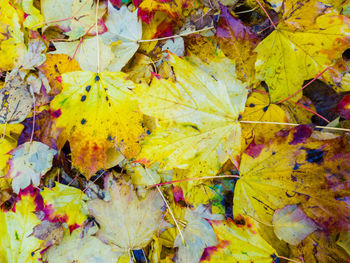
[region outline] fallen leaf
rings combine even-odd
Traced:
[[[44,17],[43,17],[38,9],[34,7],[34,0],[23,0],[22,2],[21,0],[23,10],[26,14],[27,15],[24,21],[23,25],[28,28],[31,29],[35,29],[39,27],[39,29],[42,25],[44,21]]]
[[[203,63],[194,66],[190,63],[173,55],[169,55],[170,63],[175,72],[176,82],[154,78],[149,88],[141,88],[136,91],[140,104],[141,110],[146,114],[164,121],[150,136],[146,137],[139,159],[145,158],[153,162],[157,161],[161,163],[161,169],[168,170],[174,168],[188,169],[187,177],[210,175],[215,175],[222,164],[228,160],[231,155],[234,159],[240,152],[240,125],[237,121],[239,114],[243,111],[247,93],[245,85],[236,79],[233,62],[227,59],[219,60],[208,65]],[[201,61],[193,58],[195,62]]]
[[[50,221],[55,222],[66,222],[69,226],[74,227],[78,226],[83,224],[87,217],[88,212],[86,204],[87,198],[85,194],[80,190],[76,188],[64,185],[57,182],[54,188],[45,188],[41,193],[44,203],[44,210],[45,214]]]
[[[79,19],[71,19],[69,27],[71,29],[65,34],[68,35],[70,40],[75,40],[83,36],[90,31],[88,30],[95,31],[95,19],[100,20],[103,15],[105,14],[106,10],[106,4],[102,1],[99,3],[98,10],[94,1],[92,0],[83,0],[85,1],[77,0],[73,0],[72,3],[71,15]]]
[[[315,77],[341,55],[332,50],[345,50],[349,45],[349,39],[350,31],[346,17],[326,14],[316,18],[317,29],[312,28],[304,31],[292,30],[282,22],[277,27],[274,31],[259,44],[255,50],[258,54],[255,66],[257,78],[258,79],[266,82],[269,88],[272,103],[280,101],[293,94],[301,88],[304,80],[311,79]],[[300,92],[290,100],[297,101],[302,97]]]
[[[106,45],[99,37],[98,43],[99,47],[98,49],[97,44],[97,40],[96,36],[91,38],[87,38],[81,41],[65,42],[54,42],[56,49],[52,54],[64,54],[70,56],[70,58],[74,59],[78,62],[81,69],[85,71],[89,71],[98,72],[98,66],[96,62],[99,56],[99,70],[103,71],[107,70],[109,66],[112,62],[116,63],[115,60],[115,56],[112,51],[111,46]]]
[[[105,72],[98,74],[91,72],[85,72],[81,71],[63,74],[63,89],[61,93],[55,97],[51,104],[52,110],[60,113],[55,121],[57,128],[63,130],[62,135],[63,141],[69,140],[72,153],[72,163],[89,178],[98,170],[106,167],[106,155],[108,148],[114,148],[114,144],[119,147],[120,151],[128,158],[134,157],[138,154],[139,148],[138,142],[141,138],[143,131],[141,124],[142,117],[138,110],[138,106],[131,90],[136,85],[126,79],[127,75],[120,72]]]
[[[50,94],[56,95],[61,92],[62,88],[62,79],[61,75],[64,73],[76,71],[80,71],[81,69],[77,61],[73,59],[71,59],[68,55],[64,54],[46,54],[46,61],[38,67],[40,71],[42,71],[45,75],[49,81],[50,86],[51,90]]]
[[[155,190],[149,190],[145,198],[141,200],[137,197],[134,186],[121,180],[117,182],[113,182],[109,189],[111,199],[109,202],[96,199],[88,202],[90,214],[95,217],[100,227],[97,236],[104,242],[112,246],[113,250],[126,253],[131,250],[141,249],[148,245],[159,226],[162,216],[164,203],[159,193]]]
[[[9,162],[10,169],[7,174],[8,177],[12,178],[12,188],[15,193],[19,193],[20,189],[24,189],[31,184],[36,187],[39,186],[41,177],[51,168],[52,164],[52,160],[55,154],[56,154],[56,150],[50,148],[46,145],[42,143],[34,141],[35,142],[29,142],[22,144],[9,153],[13,156]]]

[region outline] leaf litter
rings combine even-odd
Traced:
[[[0,261],[5,263],[24,262],[257,262],[349,262],[349,215],[350,190],[349,115],[349,1],[307,0],[230,1],[226,0],[65,0],[61,1],[43,0],[0,0],[0,224]]]

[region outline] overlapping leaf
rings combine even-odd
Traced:
[[[57,95],[51,104],[52,109],[58,112],[58,117],[56,120],[56,125],[58,129],[63,129],[62,133],[63,141],[69,140],[72,152],[72,164],[89,177],[98,170],[106,167],[107,152],[108,148],[118,147],[128,158],[135,157],[139,150],[138,142],[143,131],[141,124],[141,115],[138,111],[138,106],[133,97],[131,90],[134,86],[132,82],[125,79],[127,75],[120,72],[105,72],[98,74],[91,72],[84,72],[82,71],[63,74],[63,89],[61,94]]]
[[[334,50],[345,50],[349,45],[349,40],[350,32],[347,18],[330,14],[325,14],[316,19],[317,28],[306,29],[302,31],[296,30],[292,30],[282,22],[277,27],[272,33],[259,44],[255,50],[258,54],[255,66],[257,73],[257,78],[264,81],[268,84],[271,98],[271,102],[278,102],[293,94],[301,88],[304,80],[311,79],[315,77],[333,63],[333,61],[342,54],[338,52],[331,52]],[[301,92],[292,99],[296,101],[301,98]]]
[[[199,64],[200,60],[195,60],[198,66],[194,66],[190,63],[173,55],[169,55],[171,65],[174,69],[176,77],[176,83],[168,80],[154,78],[150,87],[138,90],[137,95],[144,113],[164,121],[146,140],[139,158],[144,158],[154,161],[160,161],[163,169],[179,168],[188,170],[188,176],[197,175],[201,176],[216,173],[223,163],[230,158],[235,158],[240,152],[240,136],[241,132],[240,125],[237,121],[240,114],[243,110],[247,94],[246,86],[235,78],[233,62],[225,58],[207,65],[203,63]]]

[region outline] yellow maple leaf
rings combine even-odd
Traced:
[[[350,32],[348,19],[343,16],[337,16],[330,14],[326,14],[316,18],[317,29],[313,28],[300,31],[291,30],[284,22],[280,23],[274,31],[259,44],[255,50],[258,54],[255,65],[257,78],[264,81],[268,84],[272,103],[278,102],[293,94],[300,89],[304,81],[315,77],[327,67],[332,64],[334,60],[341,56],[341,52],[334,52],[334,50],[345,50],[349,45],[349,38]],[[292,100],[296,101],[300,99],[302,94],[298,93]]]
[[[72,153],[72,164],[89,177],[98,170],[106,167],[106,154],[108,149],[113,147],[118,146],[121,152],[128,158],[134,157],[138,154],[139,148],[138,142],[143,132],[141,124],[142,116],[138,111],[138,106],[136,100],[134,100],[131,89],[136,85],[126,79],[127,75],[120,72],[105,72],[98,74],[91,72],[78,71],[63,74],[63,91],[51,102],[51,107],[59,116],[55,121],[57,129],[63,129],[61,136],[63,141],[69,140]]]
[[[37,262],[41,256],[39,252],[40,245],[43,241],[31,235],[33,228],[41,222],[34,213],[36,210],[36,206],[35,201],[36,195],[28,193],[21,195],[21,199],[15,204],[15,211],[0,211],[0,222],[1,226],[0,231],[0,262],[5,263],[32,263]]]
[[[87,207],[85,202],[87,199],[86,195],[80,190],[76,188],[67,186],[56,182],[56,186],[51,189],[46,187],[41,193],[44,203],[49,214],[48,216],[51,221],[58,218],[67,218],[66,222],[69,226],[82,225],[87,217]]]
[[[162,198],[158,192],[154,189],[150,190],[145,193],[145,198],[141,199],[137,197],[136,192],[132,184],[121,179],[116,182],[112,181],[108,190],[110,194],[110,201],[106,201],[97,199],[88,202],[88,206],[90,213],[98,221],[100,228],[96,235],[100,239],[106,244],[111,245],[114,251],[126,253],[131,250],[141,249],[149,244],[160,225],[163,212],[164,203]]]
[[[24,53],[25,47],[23,40],[23,34],[21,30],[20,20],[16,10],[9,2],[11,2],[7,0],[0,0],[0,70],[6,71],[12,69],[15,63],[18,59]]]
[[[243,111],[247,93],[246,86],[236,79],[234,63],[228,59],[224,58],[207,65],[194,58],[191,60],[196,62],[197,66],[190,63],[173,55],[169,55],[170,63],[175,71],[176,83],[163,79],[159,80],[155,78],[149,88],[142,88],[137,91],[137,95],[140,102],[142,111],[146,114],[165,121],[146,139],[139,157],[155,161],[161,162],[161,169],[167,170],[175,168],[187,169],[189,177],[197,175],[202,176],[210,174],[215,175],[225,161],[230,158],[236,158],[240,153],[240,139],[241,129],[238,120],[239,114]]]

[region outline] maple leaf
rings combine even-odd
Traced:
[[[55,121],[57,129],[63,129],[62,134],[62,142],[69,140],[72,153],[72,164],[89,177],[98,170],[106,167],[106,155],[108,148],[114,148],[113,140],[125,156],[129,158],[136,156],[139,150],[138,140],[139,140],[143,131],[141,124],[142,115],[138,112],[138,107],[137,103],[134,99],[131,90],[135,85],[130,81],[126,80],[127,75],[120,72],[105,72],[98,74],[91,72],[78,71],[63,74],[63,89],[61,93],[55,97],[51,104],[52,111],[58,111],[62,114]]]
[[[76,188],[67,186],[56,182],[56,186],[51,189],[46,187],[41,193],[44,203],[44,211],[47,217],[51,221],[62,221],[66,222],[69,226],[74,227],[78,225],[82,225],[86,219],[88,213],[86,204],[87,198],[85,194],[80,190]]]
[[[99,224],[100,228],[96,236],[106,243],[112,245],[114,250],[126,253],[131,250],[141,249],[147,245],[151,240],[153,235],[158,228],[163,212],[164,203],[159,193],[155,190],[148,190],[145,198],[140,200],[136,195],[136,192],[131,184],[121,180],[117,182],[113,182],[109,189],[111,200],[107,202],[105,201],[96,199],[88,202],[90,214],[93,215]]]
[[[33,141],[35,142],[27,142],[19,146],[11,151],[12,158],[9,162],[10,169],[7,174],[8,177],[12,178],[12,188],[15,193],[19,193],[20,189],[26,189],[32,182],[33,186],[39,186],[41,177],[52,167],[52,162],[53,158],[56,153],[56,150],[50,148],[46,145],[40,142]]]
[[[161,169],[168,170],[174,168],[188,169],[188,176],[199,175],[216,174],[221,165],[231,157],[234,158],[240,154],[240,125],[237,121],[239,114],[243,111],[247,93],[245,85],[235,78],[233,62],[226,58],[213,62],[209,65],[203,64],[198,64],[200,60],[192,58],[199,66],[194,66],[190,63],[173,55],[169,55],[169,61],[175,72],[177,82],[172,82],[168,80],[154,78],[150,87],[137,90],[137,94],[141,109],[144,113],[164,121],[151,135],[145,139],[139,158],[144,158],[161,162]]]
[[[263,263],[269,263],[273,262],[273,259],[277,258],[276,252],[259,234],[253,222],[247,217],[239,216],[233,221],[230,220],[226,221],[212,221],[212,226],[219,241],[219,243],[216,247],[208,248],[205,251],[201,262],[231,262],[234,260],[244,263],[256,262]]]
[[[256,73],[256,78],[265,81],[269,87],[270,94],[272,103],[281,101],[294,93],[301,88],[304,80],[313,78],[327,67],[332,64],[334,60],[341,56],[341,54],[332,50],[345,50],[349,45],[349,39],[350,31],[346,17],[329,14],[325,14],[317,18],[316,22],[318,29],[313,28],[302,31],[295,30],[291,30],[285,23],[281,22],[274,31],[259,44],[255,50],[258,54],[255,65]],[[291,99],[295,102],[301,98],[301,92]]]
[[[1,226],[0,231],[0,261],[4,263],[37,263],[41,256],[38,250],[42,241],[33,236],[30,235],[37,224],[40,224],[40,221],[33,212],[37,210],[36,200],[37,194],[28,192],[21,194],[19,199],[12,210],[7,212],[3,210],[0,211],[0,222]]]

